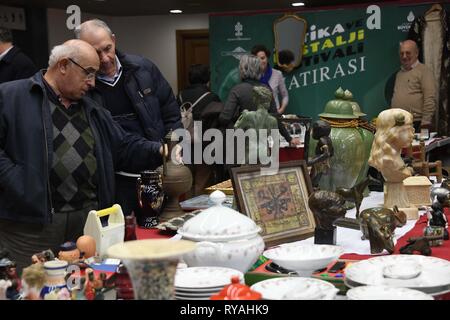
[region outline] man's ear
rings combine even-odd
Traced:
[[[111,37],[112,40],[115,45],[116,40],[115,35],[115,34],[112,34]]]
[[[59,71],[63,74],[66,74],[67,72],[67,68],[70,62],[67,58],[64,58],[57,62]]]

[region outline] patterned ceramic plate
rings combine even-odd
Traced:
[[[226,285],[231,283],[231,277],[237,275],[241,280],[244,278],[244,274],[241,271],[229,268],[219,267],[189,267],[191,268],[177,269],[175,277],[175,286],[178,290],[178,288],[194,289],[222,287]]]
[[[251,289],[262,294],[263,299],[270,300],[333,300],[339,290],[331,283],[321,280],[309,278],[297,277],[284,277],[282,278],[276,278],[262,281],[251,286]]]
[[[358,262],[351,265],[346,269],[346,275],[345,282],[350,288],[366,285],[378,286],[399,287],[414,289],[433,295],[442,294],[450,291],[450,262],[443,259],[418,255],[392,255],[388,256],[376,257]]]
[[[400,288],[381,286],[360,286],[347,291],[347,295],[348,299],[353,300],[434,300],[433,297],[420,291],[406,288]]]

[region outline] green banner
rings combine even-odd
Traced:
[[[415,17],[422,16],[431,5],[373,5],[366,7],[349,8],[323,11],[301,12],[295,14],[307,21],[308,29],[303,58],[301,66],[284,75],[289,94],[289,104],[286,112],[315,118],[322,112],[326,102],[333,98],[333,94],[338,87],[351,90],[356,100],[370,120],[388,107],[386,93],[388,80],[399,70],[399,61],[398,50],[399,42],[405,40],[411,24]],[[263,44],[272,50],[274,46],[273,22],[283,16],[282,13],[230,15],[210,15],[210,38],[211,78],[212,89],[225,101],[229,91],[239,80],[238,66],[240,55],[250,51],[255,44]]]

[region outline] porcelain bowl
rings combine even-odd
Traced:
[[[344,250],[341,246],[326,245],[306,244],[294,244],[287,244],[264,251],[263,255],[285,269],[297,271],[298,275],[306,277],[311,276],[314,271],[318,269],[325,268],[330,262],[339,258],[339,256],[343,254]]]
[[[211,266],[226,267],[238,270],[244,273],[250,269],[264,250],[264,241],[260,235],[257,234],[252,237],[247,239],[224,241],[219,242],[215,241],[204,241],[196,242],[196,249],[192,252],[188,253],[183,256],[183,260],[187,263],[189,267],[206,266]]]

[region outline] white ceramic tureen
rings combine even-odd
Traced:
[[[215,191],[209,196],[214,205],[185,222],[178,232],[184,239],[198,242],[195,250],[183,256],[184,261],[191,267],[198,266],[218,266],[231,268],[239,270],[245,273],[256,261],[264,250],[264,242],[259,233],[262,229],[255,222],[248,217],[232,209],[221,205],[226,199],[225,193],[219,191]]]

